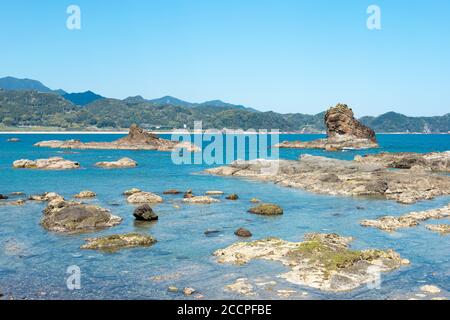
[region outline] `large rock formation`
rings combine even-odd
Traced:
[[[148,132],[134,124],[130,128],[129,133],[127,136],[111,142],[91,142],[85,143],[78,140],[70,140],[64,141],[56,140],[44,141],[36,143],[35,146],[42,147],[57,148],[80,149],[110,149],[133,150],[147,150],[170,151],[177,149],[184,149],[190,152],[196,152],[200,150],[200,148],[190,143],[174,141],[163,139],[156,135]]]
[[[393,170],[386,168],[379,164],[367,163],[362,163],[355,161],[340,160],[316,156],[304,155],[298,160],[265,160],[261,159],[249,161],[235,161],[231,165],[205,170],[206,173],[224,176],[244,177],[264,181],[270,181],[288,187],[299,188],[313,192],[334,195],[380,197],[407,204],[413,203],[419,200],[431,199],[437,196],[450,194],[450,176],[438,174],[427,171],[409,169],[399,170]]]
[[[377,148],[378,146],[375,135],[375,132],[371,129],[365,126],[355,119],[353,112],[346,104],[339,104],[331,108],[326,113],[324,119],[327,130],[327,138],[304,142],[300,141],[285,141],[274,146],[280,148],[320,149],[324,149],[329,151],[333,151],[345,149],[358,149]]]
[[[293,284],[303,285],[326,291],[337,292],[352,290],[363,284],[375,281],[377,276],[381,272],[389,272],[409,263],[407,259],[402,259],[399,254],[391,250],[368,249],[364,250],[350,250],[349,245],[353,238],[344,237],[334,234],[320,234],[314,233],[305,235],[305,241],[297,243],[275,238],[271,238],[249,242],[238,242],[224,249],[218,250],[214,253],[219,263],[228,263],[240,265],[245,264],[254,259],[261,259],[279,262],[291,270],[280,276]]]

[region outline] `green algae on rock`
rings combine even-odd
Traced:
[[[81,245],[81,249],[88,249],[104,251],[109,252],[115,252],[119,250],[124,248],[141,247],[147,247],[154,244],[158,241],[151,236],[139,234],[140,233],[129,233],[127,234],[120,234],[105,236],[104,237],[90,238],[86,239],[87,243],[82,246]]]
[[[283,209],[279,206],[275,204],[265,203],[266,204],[261,204],[248,210],[249,214],[250,213],[262,215],[282,215],[283,213]]]
[[[224,249],[218,250],[214,253],[219,263],[245,264],[254,259],[262,259],[280,262],[291,270],[280,276],[293,284],[303,285],[326,291],[338,292],[352,290],[366,283],[374,282],[379,272],[386,272],[394,270],[405,264],[409,264],[408,260],[401,258],[399,254],[391,250],[368,249],[364,250],[350,250],[349,245],[353,238],[344,237],[334,234],[325,234],[314,233],[305,235],[305,241],[297,243],[275,238],[271,238],[249,242],[238,242]]]

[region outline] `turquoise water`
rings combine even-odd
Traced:
[[[238,294],[224,290],[224,286],[244,277],[254,284],[256,294],[250,298],[274,299],[279,288],[299,291],[290,298],[325,299],[385,299],[402,297],[417,292],[422,284],[435,284],[444,290],[444,297],[450,290],[450,236],[445,237],[425,229],[423,225],[390,234],[371,228],[364,228],[359,225],[359,220],[386,215],[399,215],[412,211],[439,207],[449,203],[450,197],[443,197],[410,205],[402,205],[391,201],[318,195],[265,183],[196,174],[208,166],[202,165],[173,165],[169,153],[153,151],[84,150],[72,154],[62,154],[61,150],[32,147],[33,143],[43,140],[76,138],[85,141],[109,141],[117,139],[118,135],[19,135],[21,143],[7,143],[8,135],[0,135],[0,194],[22,191],[29,195],[53,190],[68,198],[84,189],[94,190],[99,196],[90,202],[103,206],[124,219],[119,226],[91,234],[63,235],[47,232],[39,224],[45,204],[28,202],[24,207],[0,206],[0,292],[17,298],[40,299],[183,299],[182,293],[169,293],[166,288],[171,285],[181,288],[188,286],[197,289],[206,299],[241,298]],[[301,241],[304,234],[310,232],[332,232],[355,237],[353,248],[392,248],[411,261],[411,265],[383,275],[380,289],[372,290],[364,286],[349,293],[330,294],[290,284],[275,276],[287,270],[278,263],[255,261],[244,266],[218,265],[211,253],[239,240],[232,232],[240,226],[252,231],[254,239],[274,236],[293,241]],[[183,205],[180,196],[164,196],[165,203],[154,207],[160,218],[158,222],[147,224],[135,224],[132,214],[134,207],[126,203],[121,193],[133,187],[161,194],[166,189],[193,190],[195,194],[201,194],[208,190],[221,190],[227,193],[237,193],[241,198],[237,201],[223,201],[210,205]],[[450,150],[450,135],[379,135],[381,149],[332,153],[315,150],[280,149],[281,158],[294,159],[303,153],[350,159],[357,154],[385,151],[406,151],[425,152]],[[86,237],[134,231],[153,235],[158,240],[157,244],[149,248],[130,249],[111,254],[78,249]],[[80,170],[55,171],[14,170],[10,167],[13,161],[22,158],[35,159],[59,156],[82,163]],[[250,199],[254,197],[281,205],[286,213],[279,217],[262,217],[249,214],[245,211],[251,207]],[[139,163],[138,169],[106,170],[94,167],[95,162],[116,160],[123,156],[131,157]],[[81,289],[71,291],[66,288],[66,268],[75,264],[81,268]],[[318,135],[285,135],[279,140],[316,139]],[[272,280],[277,284],[272,288],[255,284]],[[219,232],[206,236],[203,231],[216,228]],[[309,293],[302,297],[301,292]]]

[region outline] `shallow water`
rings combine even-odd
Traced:
[[[252,283],[257,294],[248,298],[281,298],[275,294],[278,289],[290,289],[299,292],[289,297],[295,299],[382,299],[404,297],[418,292],[422,284],[434,284],[444,290],[439,296],[450,296],[450,236],[445,237],[425,229],[424,224],[391,234],[372,228],[364,228],[359,225],[360,220],[388,214],[393,215],[443,206],[450,201],[450,197],[443,197],[410,205],[403,205],[387,200],[325,196],[254,181],[196,174],[204,169],[206,165],[173,165],[170,153],[153,151],[81,150],[73,154],[63,154],[61,150],[32,147],[33,143],[43,140],[76,138],[85,141],[109,141],[117,139],[117,135],[40,135],[19,135],[21,143],[7,143],[8,135],[0,135],[0,194],[22,191],[28,195],[50,191],[55,191],[68,198],[82,190],[89,189],[99,194],[96,199],[89,201],[107,208],[124,219],[121,225],[100,232],[70,236],[47,232],[38,224],[45,204],[28,202],[24,207],[0,206],[0,292],[17,298],[40,299],[184,299],[183,293],[169,293],[166,288],[171,285],[181,288],[187,286],[195,288],[206,298],[243,298],[237,294],[223,290],[224,286],[245,277]],[[241,226],[253,231],[253,239],[275,236],[292,241],[301,241],[304,234],[310,232],[331,232],[354,237],[353,248],[392,248],[411,261],[411,265],[383,275],[381,287],[375,291],[364,286],[349,293],[330,294],[291,284],[276,276],[287,270],[276,262],[254,261],[244,266],[222,265],[216,263],[212,253],[239,240],[232,232]],[[121,192],[132,187],[161,194],[165,190],[173,188],[181,190],[193,189],[195,194],[201,194],[208,190],[221,190],[227,193],[237,193],[241,198],[237,201],[228,201],[222,198],[220,203],[209,205],[184,205],[180,196],[163,195],[165,202],[154,208],[160,220],[149,224],[135,224],[132,214],[134,206],[127,204]],[[303,153],[347,159],[352,159],[355,155],[384,151],[404,151],[425,152],[450,150],[450,135],[378,135],[381,149],[331,153],[315,150],[281,149],[280,158],[295,159]],[[79,249],[86,237],[137,231],[157,237],[158,243],[150,248],[129,249],[110,254]],[[22,158],[35,159],[59,156],[82,163],[80,170],[55,171],[15,170],[11,168],[12,161]],[[286,213],[279,217],[262,217],[249,214],[245,211],[251,207],[250,199],[255,198],[281,205]],[[134,169],[107,170],[94,167],[95,162],[116,160],[125,156],[133,158],[140,166]],[[66,285],[66,268],[74,264],[81,268],[81,289],[70,291]],[[279,140],[314,140],[320,135],[284,135]],[[203,233],[209,228],[221,231],[207,236]],[[262,285],[269,281],[276,281],[275,285]]]

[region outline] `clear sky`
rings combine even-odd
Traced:
[[[450,112],[450,0],[340,0],[128,0],[75,0],[5,1],[0,2],[0,77],[8,75],[36,79],[54,89],[61,88],[70,92],[91,90],[107,97],[122,98],[136,94],[151,98],[169,95],[193,102],[218,99],[259,109],[281,112],[317,113],[338,102],[348,103],[358,115],[377,115],[391,110],[411,115],[440,115]],[[370,30],[366,28],[367,6],[377,4],[381,10],[381,30]],[[81,30],[66,29],[67,7],[76,3],[81,9]]]

